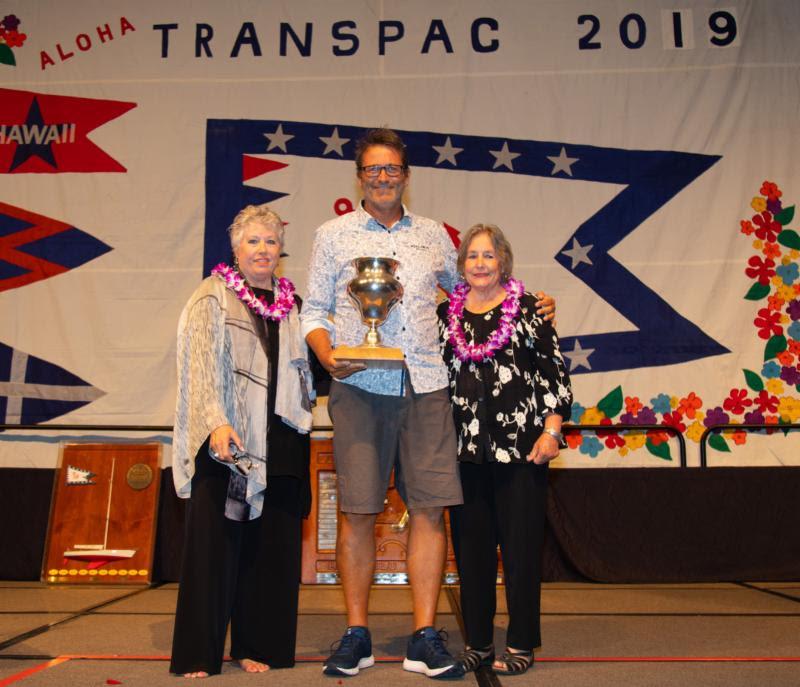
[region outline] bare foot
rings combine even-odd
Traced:
[[[196,672],[192,672],[183,674],[183,678],[192,678],[190,679],[199,678],[206,678],[210,675],[204,671],[198,671]]]
[[[265,672],[269,670],[269,666],[263,663],[252,660],[247,658],[239,659],[239,664],[242,669],[246,672],[251,673],[260,673]]]

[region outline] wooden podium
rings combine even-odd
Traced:
[[[303,584],[338,583],[335,558],[335,551],[338,511],[337,502],[336,480],[331,439],[311,439],[310,471],[312,492],[311,512],[303,527],[302,580]],[[378,516],[376,526],[376,559],[375,582],[381,584],[403,584],[407,583],[406,560],[408,533],[406,510],[392,479],[387,493],[384,512]],[[445,580],[452,583],[457,579],[455,562],[449,535],[449,519],[445,519],[448,532],[448,547]]]
[[[151,581],[160,479],[161,444],[87,444],[62,444],[54,487],[42,580],[49,583],[147,584]]]

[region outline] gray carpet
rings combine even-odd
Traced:
[[[599,585],[559,583],[544,585],[542,604],[543,645],[533,671],[523,677],[496,677],[495,685],[598,687],[606,685],[683,687],[689,685],[736,687],[797,687],[800,683],[800,583],[657,585]],[[184,679],[167,674],[177,585],[167,585],[130,595],[141,588],[124,587],[82,588],[0,582],[0,644],[0,685],[184,685]],[[357,687],[431,684],[424,677],[403,671],[400,662],[411,627],[411,600],[408,588],[375,587],[371,597],[371,627],[377,664],[352,680],[323,677],[320,662],[344,628],[342,595],[338,587],[316,586],[302,588],[296,668],[257,675],[244,674],[235,664],[225,664],[222,674],[207,685],[303,685],[335,687],[348,682]],[[438,626],[447,628],[454,653],[463,646],[452,591],[441,594]],[[496,645],[503,646],[507,618],[501,592],[496,623]],[[51,629],[24,638],[20,635],[52,622]],[[46,660],[67,655],[77,657],[51,666]],[[780,660],[691,660],[699,658],[736,659],[775,658]],[[479,685],[475,674],[458,684]]]

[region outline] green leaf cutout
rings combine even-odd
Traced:
[[[793,230],[787,229],[778,233],[777,242],[791,249],[800,249],[800,236]]]
[[[668,442],[664,442],[657,445],[653,444],[649,437],[646,441],[646,447],[649,452],[660,459],[671,461],[672,459],[669,444]]]
[[[721,434],[715,433],[710,436],[708,440],[708,445],[717,450],[723,452],[730,452],[730,449],[726,440]]]
[[[5,64],[9,65],[16,66],[16,63],[14,55],[10,47],[4,43],[0,45],[0,64]]]
[[[762,284],[759,282],[755,282],[744,296],[745,299],[754,301],[762,299],[770,293],[771,288],[769,284]]]
[[[764,359],[766,361],[774,358],[777,354],[786,350],[787,348],[787,341],[784,335],[775,335],[770,338],[765,346]]]
[[[619,414],[623,405],[623,398],[621,386],[617,386],[602,399],[597,404],[598,409],[604,413],[607,418],[612,418]]]
[[[764,389],[764,385],[763,381],[760,376],[756,373],[752,371],[747,369],[743,369],[745,380],[748,387],[752,390],[756,392],[760,392]]]
[[[781,211],[774,215],[774,219],[784,226],[790,223],[794,217],[795,211],[795,206],[793,205],[782,209]]]

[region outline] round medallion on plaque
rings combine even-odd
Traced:
[[[126,480],[129,486],[135,490],[142,490],[146,488],[152,483],[153,477],[153,471],[150,466],[144,463],[136,463],[129,468],[126,475]]]

